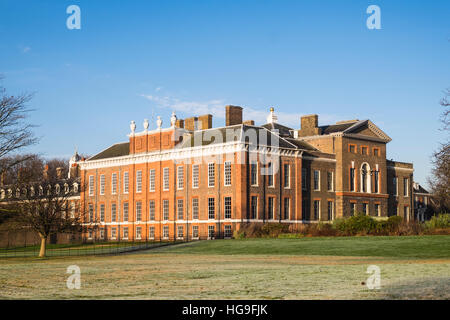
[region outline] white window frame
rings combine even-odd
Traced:
[[[288,197],[284,197],[283,204],[283,211],[285,216],[283,220],[290,220],[291,214],[291,199]],[[288,207],[288,211],[286,215],[286,201],[287,199]]]
[[[170,174],[169,169],[170,168],[167,167],[163,168],[163,191],[168,191],[170,188]]]
[[[196,164],[192,165],[192,188],[195,189],[199,187],[199,164]]]
[[[184,218],[184,199],[177,199],[177,210],[176,215],[177,213],[177,220],[183,220]],[[181,213],[181,217],[180,219],[180,215]]]
[[[192,198],[192,220],[198,220],[199,218],[199,199],[197,198]],[[194,199],[196,203],[196,210],[194,210]]]
[[[250,215],[251,215],[250,219],[258,219],[258,211],[259,203],[258,196],[252,195],[250,198]],[[256,211],[254,215],[253,217],[253,207],[252,203],[253,199],[256,199]]]
[[[329,211],[328,213],[329,204],[331,203],[331,219],[328,221],[333,221],[334,219],[334,201],[331,201],[327,200],[327,217],[328,219],[328,215]]]
[[[89,222],[93,222],[94,220],[94,215],[95,215],[94,211],[94,207],[92,203],[89,203],[88,206],[88,216]]]
[[[273,166],[274,166],[273,162],[269,162],[267,166],[268,170],[268,174],[267,176],[268,182],[267,184],[268,188],[275,188],[275,177],[274,170]],[[270,185],[269,181],[270,183],[269,177],[271,178],[272,182]]]
[[[367,215],[368,216],[370,212],[369,205],[369,203],[365,202],[363,202],[363,207],[364,215]],[[364,209],[365,207],[365,211]]]
[[[165,239],[169,239],[170,234],[169,233],[169,226],[163,226],[163,230],[161,231],[163,231],[162,238]]]
[[[111,203],[111,222],[116,222],[118,221],[117,206],[115,203]],[[112,218],[115,217],[114,219]]]
[[[142,220],[142,202],[140,201],[136,201],[135,207],[136,213],[136,222],[141,222]]]
[[[197,225],[193,225],[192,228],[192,239],[199,239],[199,226]],[[195,231],[193,230],[196,230],[197,235],[195,235]]]
[[[111,239],[114,240],[117,238],[117,229],[116,227],[112,227],[111,230]]]
[[[409,178],[405,177],[403,179],[404,190],[403,195],[405,197],[409,197]],[[405,183],[406,180],[406,185]],[[405,193],[406,190],[406,195]]]
[[[141,193],[142,191],[142,170],[137,170],[136,173],[136,193]]]
[[[267,206],[268,220],[274,220],[276,219],[275,214],[275,197],[273,196],[269,196],[267,199]],[[270,206],[270,203],[272,203],[272,206]],[[270,212],[271,211],[273,212]]]
[[[231,186],[232,182],[232,174],[231,161],[227,161],[225,162],[224,163],[224,186]]]
[[[122,239],[127,240],[128,240],[129,236],[129,227],[123,227],[122,238]]]
[[[101,203],[103,204],[100,204],[100,222],[105,222],[105,204]]]
[[[89,177],[89,196],[94,196],[94,177],[95,176],[91,175]]]
[[[100,192],[99,190],[100,195],[104,195],[105,193],[105,176],[106,175],[102,174],[100,176]]]
[[[381,215],[381,204],[376,203],[374,204],[375,208],[375,210],[377,205],[378,206],[378,210],[375,211],[377,212],[376,213],[379,218]]]
[[[129,202],[124,202],[123,205],[123,222],[128,222],[129,218]],[[126,207],[126,211],[125,209]]]
[[[179,190],[183,190],[184,188],[184,166],[178,166],[177,169],[177,189]]]
[[[213,225],[209,225],[208,228],[208,239],[215,239],[215,226]],[[211,229],[213,232],[213,236],[211,236],[210,231]]]
[[[250,185],[256,187],[260,184],[258,184],[259,181],[258,176],[258,167],[259,169],[258,163],[256,160],[252,160],[250,163]],[[252,181],[254,176],[255,180],[256,181]],[[255,168],[254,170],[254,165],[256,165]]]
[[[208,204],[208,220],[214,220],[216,217],[215,212],[216,214],[215,209],[215,198],[213,197],[209,197],[207,198]],[[213,215],[214,215],[211,219],[211,209],[212,207]],[[211,208],[211,204],[210,200],[212,199],[213,205]]]
[[[334,171],[327,171],[327,191],[330,192],[334,192]],[[328,173],[331,173],[331,189],[328,190]]]
[[[362,193],[364,189],[363,170],[364,165],[367,165],[367,179],[366,192],[364,193],[370,193],[372,192],[371,188],[372,184],[372,178],[370,173],[371,171],[370,165],[366,162],[365,162],[361,164],[360,171],[360,190]]]
[[[184,239],[184,226],[182,225],[178,225],[177,228],[177,239]],[[181,233],[180,235],[180,231],[181,229]]]
[[[321,200],[313,200],[313,221],[320,221],[321,209]],[[316,201],[318,202],[318,206],[317,219],[314,218],[316,218],[315,215],[315,211],[314,213],[315,208],[314,203],[315,205]]]
[[[111,180],[111,193],[114,194],[112,195],[117,194],[117,173],[112,173]]]
[[[212,187],[211,188],[215,187],[215,164],[214,162],[210,162],[209,164],[208,162],[208,187]]]
[[[313,174],[313,190],[316,191],[320,191],[321,187],[320,189],[321,183],[321,171],[319,170],[314,169]],[[317,187],[317,189],[315,184],[316,180],[316,172],[318,173]]]
[[[284,163],[283,166],[283,175],[284,189],[290,189],[291,185],[291,172],[290,167],[291,167],[289,163]],[[286,166],[288,169],[287,182],[287,186],[286,183]]]
[[[124,194],[128,194],[129,192],[129,172],[127,171],[125,172],[124,173],[124,177],[123,181],[124,187]]]
[[[163,221],[168,221],[170,217],[170,207],[169,200],[165,199],[163,199]],[[167,207],[166,205],[167,203]]]
[[[149,172],[149,192],[155,192],[156,187],[155,182],[156,170],[154,169],[150,169]]]
[[[224,198],[224,219],[231,219],[232,217],[232,198],[231,196],[227,196],[225,197]],[[229,206],[227,206],[227,199],[229,199]],[[229,215],[227,218],[227,208],[229,211]]]
[[[232,226],[230,225],[224,225],[224,238],[228,239],[232,238]],[[227,230],[228,228],[230,232],[228,236],[227,234]]]
[[[149,226],[149,239],[154,240],[155,238],[155,226]]]
[[[149,221],[155,221],[156,216],[155,215],[155,210],[156,204],[155,200],[149,200]]]
[[[142,236],[142,227],[140,226],[136,226],[135,233],[136,231],[136,235],[135,239],[140,240],[141,240]]]

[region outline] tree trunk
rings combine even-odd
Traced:
[[[48,237],[40,235],[41,239],[41,243],[39,257],[45,257],[46,253],[46,244],[47,238]]]

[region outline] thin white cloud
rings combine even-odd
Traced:
[[[225,100],[219,99],[204,101],[183,101],[179,99],[168,96],[164,96],[141,94],[141,96],[154,103],[159,108],[166,108],[171,110],[169,111],[181,112],[190,116],[196,116],[206,114],[211,114],[216,118],[225,119],[225,105],[229,104]],[[243,113],[244,120],[254,120],[256,124],[262,124],[267,123],[267,117],[269,114],[269,107],[258,109],[251,107],[244,106]],[[279,123],[294,128],[300,128],[300,117],[305,114],[297,113],[287,113],[275,109],[275,114],[277,115]],[[319,116],[320,123],[324,123],[328,124],[338,121],[337,116],[324,114]]]
[[[24,47],[22,50],[23,53],[26,53],[30,51],[31,49],[31,48],[27,46],[28,47]]]

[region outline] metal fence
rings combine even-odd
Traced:
[[[116,254],[148,249],[160,247],[179,243],[186,242],[182,240],[144,240],[142,241],[118,241],[114,242],[110,241],[84,241],[65,244],[47,244],[46,249],[46,257],[63,256],[74,256],[93,255]],[[40,245],[30,245],[28,246],[20,246],[0,248],[0,258],[27,257],[39,257]]]

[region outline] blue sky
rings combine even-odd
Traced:
[[[41,139],[39,144],[26,150],[50,157],[70,157],[76,145],[81,153],[94,154],[113,143],[127,140],[130,120],[135,120],[140,132],[144,118],[148,118],[154,128],[156,115],[161,115],[166,127],[173,108],[180,118],[207,112],[213,113],[215,126],[224,125],[223,106],[232,104],[244,106],[244,119],[253,119],[262,125],[270,106],[274,106],[281,122],[295,128],[299,127],[301,114],[318,113],[320,124],[327,124],[340,120],[369,118],[394,139],[388,146],[388,158],[415,163],[415,180],[424,184],[430,169],[430,156],[445,136],[439,129],[440,100],[444,89],[450,86],[450,1],[282,1],[224,1],[110,1],[39,1],[1,0],[0,5],[0,71],[5,77],[3,84],[11,94],[27,91],[36,93],[30,105],[35,111],[29,119],[38,126],[36,133]],[[81,9],[81,30],[69,30],[66,26],[66,7],[76,3]],[[381,8],[381,30],[369,30],[366,26],[366,8],[373,3]]]

